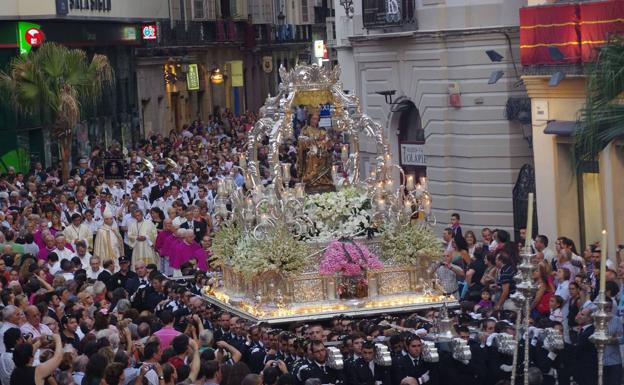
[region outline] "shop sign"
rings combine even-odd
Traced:
[[[157,24],[146,24],[142,26],[142,36],[143,40],[156,40],[158,36],[158,29]]]
[[[426,160],[424,152],[424,145],[420,144],[411,144],[401,143],[400,147],[401,151],[401,165],[406,166],[426,166]]]
[[[231,86],[234,87],[243,87],[244,83],[243,72],[243,60],[235,60],[229,62],[230,66]]]
[[[40,25],[33,23],[22,21],[17,22],[18,47],[21,55],[25,55],[29,53],[33,47],[37,47],[41,45],[45,38],[44,34],[41,29]]]
[[[188,72],[186,77],[187,81],[187,88],[189,91],[198,90],[200,89],[200,81],[199,76],[198,65],[196,64],[189,64],[188,67]]]
[[[325,48],[323,40],[316,40],[314,43],[314,56],[317,58],[323,58],[324,54],[324,48]]]
[[[84,10],[91,11],[110,12],[112,9],[112,0],[69,0],[69,10]]]

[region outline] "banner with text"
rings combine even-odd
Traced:
[[[409,144],[401,143],[401,166],[426,166],[426,160],[424,152],[424,145],[420,144]]]

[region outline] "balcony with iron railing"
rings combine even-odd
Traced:
[[[416,14],[416,0],[362,0],[362,15],[364,28],[371,29],[396,27],[413,28],[417,25]]]
[[[187,23],[176,21],[172,27],[171,23],[162,23],[160,30],[160,40],[158,45],[162,47],[191,46],[227,45],[239,46],[251,49],[258,46],[267,46],[297,43],[310,43],[312,38],[312,30],[310,25],[293,25],[289,24],[277,25],[265,24],[251,25],[246,22],[220,21],[192,21]]]

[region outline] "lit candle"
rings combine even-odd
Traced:
[[[377,204],[379,212],[380,211],[385,211],[385,200],[382,198],[381,198],[377,200]]]
[[[246,158],[244,154],[242,152],[239,156],[239,166],[244,169],[245,169],[247,165],[246,160]]]
[[[301,199],[304,198],[304,184],[302,183],[297,183],[295,186],[295,195],[297,199]]]
[[[386,192],[392,192],[393,188],[393,184],[392,180],[387,180],[385,183],[385,188]]]
[[[217,184],[217,194],[220,195],[226,195],[225,185],[223,180],[221,179],[220,179]]]
[[[254,204],[252,198],[248,197],[246,199],[246,205],[248,209],[252,209]]]
[[[348,150],[348,146],[347,144],[343,144],[342,146],[341,155],[341,159],[343,163],[346,163],[348,159],[349,154]]]
[[[414,182],[414,178],[413,175],[408,175],[407,178],[406,187],[408,191],[413,191],[415,188]]]
[[[528,194],[528,208],[527,219],[526,234],[527,234],[525,242],[525,252],[530,253],[531,242],[532,232],[533,210],[533,206],[534,196],[532,192]]]
[[[419,182],[423,190],[426,190],[427,188],[427,178],[423,176],[419,178]]]
[[[600,293],[605,293],[606,277],[606,271],[607,249],[607,231],[603,229],[602,234],[602,238],[600,246],[601,246],[601,251],[600,274],[600,285],[599,287]]]
[[[225,183],[225,189],[228,194],[234,191],[234,181],[232,177],[231,176],[227,176],[224,181]]]
[[[295,186],[295,198],[300,199],[302,199],[304,196],[304,184],[302,183],[297,183]]]
[[[291,177],[290,170],[291,164],[289,163],[282,163],[282,168],[283,178],[285,182],[286,183],[290,182]]]
[[[427,215],[429,215],[431,210],[431,199],[429,195],[425,194],[425,195],[423,198],[423,203],[424,213]]]

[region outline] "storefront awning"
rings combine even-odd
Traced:
[[[548,122],[544,130],[544,134],[548,134],[567,137],[572,136],[577,126],[577,121],[562,121],[554,120]]]

